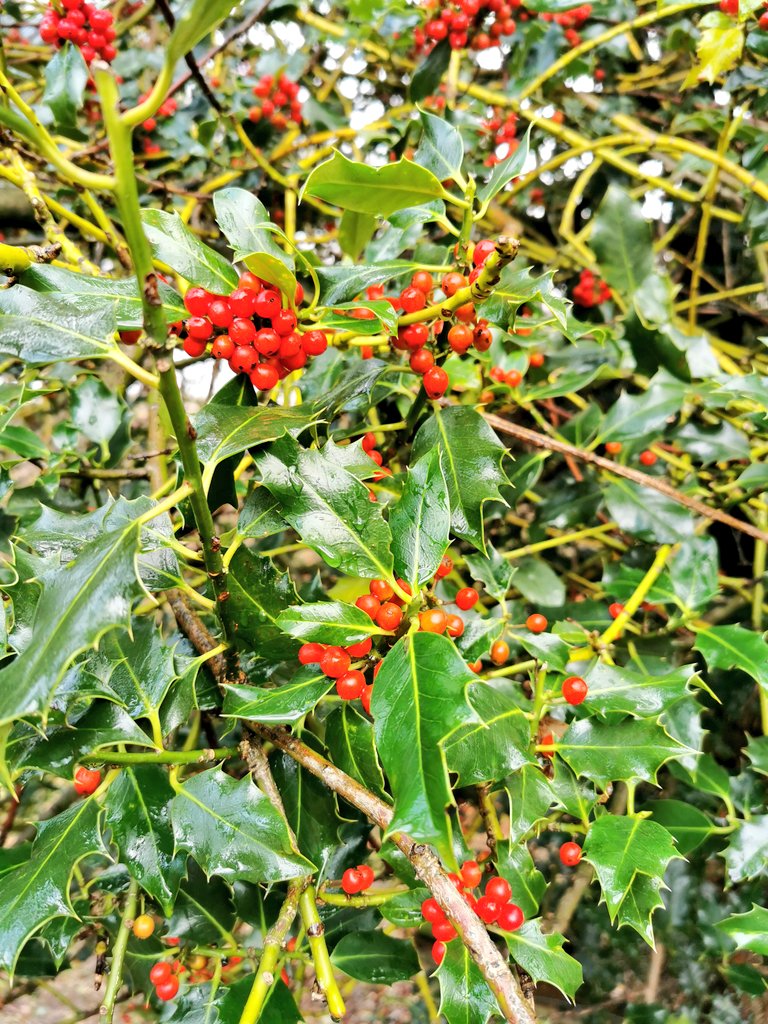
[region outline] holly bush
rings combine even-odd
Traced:
[[[414,1020],[465,1024],[559,1018],[574,1001],[581,1020],[756,1021],[766,1003],[768,655],[765,639],[768,452],[766,22],[760,2],[519,0],[268,2],[6,0],[2,17],[0,387],[3,663],[0,667],[0,959],[6,1004],[83,961],[95,968],[103,1022],[127,1011],[176,1024],[277,1024],[333,1018],[396,982]]]

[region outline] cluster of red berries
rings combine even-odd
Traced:
[[[522,383],[525,371],[514,369],[506,371],[501,366],[493,366],[489,372],[489,376],[497,383],[503,383],[513,388],[517,387]],[[531,352],[528,356],[528,368],[539,368],[543,365],[545,358],[543,354],[539,352]]]
[[[342,890],[348,895],[354,895],[362,892],[368,889],[374,881],[374,872],[368,865],[362,864],[354,868],[350,868],[345,870],[342,876],[341,885]]]
[[[180,985],[178,975],[174,973],[173,966],[169,961],[164,960],[156,963],[149,972],[149,977],[155,989],[155,994],[160,1001],[169,1001],[177,995]]]
[[[148,155],[153,155],[161,152],[161,146],[157,143],[153,142],[149,137],[155,130],[158,123],[158,119],[166,119],[172,117],[176,112],[178,108],[177,101],[172,97],[168,97],[163,102],[158,109],[156,114],[146,119],[142,124],[142,128],[147,136],[142,141],[142,147],[144,152]],[[149,94],[148,92],[139,97],[138,103],[141,103],[148,98]]]
[[[546,12],[540,14],[541,20],[552,22],[563,28],[565,38],[572,47],[579,45],[581,38],[577,30],[588,20],[592,12],[592,7],[588,4],[583,4],[567,11],[555,14]]]
[[[501,877],[489,878],[483,895],[477,898],[472,891],[481,883],[483,871],[477,861],[464,861],[458,875],[450,873],[449,877],[466,901],[475,911],[478,917],[487,924],[495,924],[504,931],[517,931],[525,921],[521,908],[510,901],[512,893],[509,883]],[[435,899],[431,897],[422,902],[422,918],[431,925],[435,941],[432,948],[433,959],[439,965],[443,960],[446,950],[446,943],[456,937],[456,931]]]
[[[494,151],[484,160],[485,166],[491,167],[511,157],[518,147],[519,143],[516,136],[518,117],[515,113],[510,111],[505,113],[496,109],[491,117],[482,122],[480,132],[490,137]]]
[[[188,355],[197,358],[206,354],[211,338],[210,356],[227,361],[234,374],[247,374],[256,390],[269,391],[289,373],[303,367],[310,356],[318,356],[327,349],[327,336],[319,329],[300,334],[297,330],[297,315],[290,307],[284,306],[281,292],[247,271],[240,277],[237,289],[228,296],[215,295],[200,287],[191,287],[183,298],[190,317],[184,321],[186,337],[182,346]],[[298,284],[295,299],[299,304],[303,297],[303,289]]]
[[[302,118],[302,104],[298,98],[300,85],[283,74],[277,80],[274,75],[264,74],[251,91],[261,101],[248,110],[248,119],[254,123],[264,122],[279,130],[286,128],[289,120],[300,125]]]
[[[93,770],[81,765],[76,770],[74,774],[74,787],[77,794],[83,796],[91,795],[97,789],[101,782],[101,773],[97,770]]]
[[[638,458],[640,463],[646,467],[652,467],[657,461],[658,457],[653,451],[646,449],[641,452]],[[608,455],[618,455],[621,451],[623,446],[620,442],[614,441],[610,441],[605,443],[605,450]]]
[[[483,50],[499,45],[500,38],[511,36],[516,30],[516,24],[512,13],[522,5],[522,0],[458,0],[452,3],[446,3],[439,12],[434,9],[440,5],[434,0],[426,0],[425,5],[432,15],[422,28],[414,29],[414,42],[417,49],[422,50],[428,46],[446,39],[453,50],[468,47],[477,50]]]
[[[733,17],[737,17],[739,12],[739,0],[720,0],[719,9],[723,13]],[[758,26],[761,30],[768,31],[768,10],[760,15],[758,22]],[[763,6],[768,8],[768,0],[763,0]]]
[[[598,305],[610,299],[611,295],[610,289],[606,282],[595,276],[589,269],[585,269],[581,272],[578,284],[573,289],[573,301],[580,306],[588,308]]]
[[[111,11],[97,7],[82,0],[60,0],[64,10],[63,14],[51,3],[46,10],[40,23],[39,30],[42,41],[60,46],[68,40],[78,46],[84,60],[88,64],[98,57],[106,62],[111,62],[117,54],[117,48],[113,45],[116,35],[113,23],[114,17]]]

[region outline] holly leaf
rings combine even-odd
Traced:
[[[549,781],[537,765],[524,764],[521,769],[507,779],[505,783],[509,806],[509,837],[512,842],[517,842],[539,822],[544,819],[557,799]]]
[[[442,469],[439,449],[433,449],[409,468],[399,500],[390,507],[389,519],[395,572],[410,583],[414,591],[433,578],[448,545],[450,526],[450,511],[448,491]]]
[[[12,977],[19,954],[29,937],[54,918],[75,916],[70,897],[70,884],[74,870],[82,859],[93,854],[106,854],[99,827],[100,809],[96,800],[89,798],[72,806],[61,813],[39,825],[29,860],[3,876],[3,898],[0,904],[0,964]]]
[[[292,273],[294,264],[292,257],[277,244],[275,227],[266,209],[257,197],[247,190],[235,187],[218,190],[214,193],[213,202],[216,221],[233,249],[233,257],[236,262],[256,253],[268,254]],[[292,292],[287,297],[292,301],[294,296]]]
[[[456,645],[468,663],[483,657],[487,657],[494,642],[499,638],[505,627],[504,621],[499,618],[474,616],[476,617],[466,619],[464,631],[456,641]]]
[[[110,629],[127,624],[131,601],[141,591],[136,568],[140,532],[136,519],[126,519],[118,528],[109,530],[86,544],[76,558],[46,578],[36,609],[29,642],[19,656],[0,671],[0,725],[24,715],[45,713],[49,702],[67,668],[78,654],[94,644]],[[137,516],[144,510],[144,502],[126,503],[125,510]]]
[[[747,755],[751,761],[753,770],[764,775],[768,775],[768,737],[749,737],[748,744],[746,750]],[[720,769],[726,776],[726,783],[728,777],[724,770]],[[729,787],[726,787],[726,792],[729,792]]]
[[[484,503],[491,500],[504,501],[499,487],[508,481],[501,467],[501,460],[507,450],[479,413],[467,406],[455,406],[437,410],[420,428],[414,441],[413,456],[416,460],[435,448],[439,448],[450,500],[452,532],[486,554],[482,511]]]
[[[412,941],[390,938],[378,930],[348,933],[336,944],[331,955],[331,961],[335,967],[354,979],[372,984],[391,985],[399,981],[405,981],[417,974],[420,967]]]
[[[513,154],[495,165],[487,181],[478,188],[478,199],[483,203],[490,200],[496,195],[511,181],[520,175],[528,158],[530,145],[531,126],[519,142]]]
[[[322,416],[314,412],[312,405],[296,409],[274,406],[258,406],[226,405],[212,400],[193,417],[193,424],[199,439],[197,443],[198,454],[207,467],[213,467],[230,456],[240,454],[244,451],[274,441],[289,432],[299,433],[320,420]]]
[[[757,682],[764,693],[768,693],[768,644],[763,635],[736,625],[708,626],[696,627],[696,642],[693,648],[702,654],[710,670],[726,670],[736,668],[744,672]]]
[[[524,632],[515,636],[515,641],[532,657],[551,670],[565,672],[569,661],[571,648],[561,637],[554,633],[546,633],[536,634]]]
[[[209,878],[215,874],[228,881],[274,882],[308,874],[316,867],[298,853],[291,840],[286,823],[268,799],[252,782],[249,775],[238,782],[216,767],[198,774],[179,786],[171,805],[171,820],[177,848],[191,854]]]
[[[680,853],[686,856],[713,834],[713,824],[708,817],[695,807],[677,800],[660,800],[652,802],[651,809],[651,819],[664,826],[673,837]]]
[[[501,691],[486,683],[474,682],[467,687],[466,695],[475,713],[475,721],[460,725],[442,745],[449,770],[458,774],[458,785],[467,785],[500,779],[530,762],[530,728],[528,720],[520,707]]]
[[[619,920],[619,925],[628,924],[647,938],[652,907],[641,923],[638,912],[646,908],[650,900],[657,900],[668,864],[672,859],[680,857],[671,834],[661,825],[644,817],[626,815],[620,816],[604,813],[590,826],[583,848],[583,857],[594,867],[611,921]],[[621,909],[629,896],[625,920]],[[640,881],[638,876],[646,876],[652,884]]]
[[[765,853],[768,842],[768,815],[757,815],[749,820],[740,822],[738,828],[732,835],[724,854],[730,880],[735,883],[768,873],[768,864]]]
[[[287,818],[296,838],[298,848],[305,852],[318,865],[326,864],[339,844],[338,828],[340,816],[335,794],[326,787],[323,782],[304,769],[289,755],[284,754],[272,759],[271,766],[275,780],[283,801]],[[310,736],[305,736],[304,741],[315,747],[320,745]]]
[[[628,193],[616,185],[610,184],[595,216],[590,237],[590,243],[598,259],[603,278],[621,295],[631,297],[653,270],[653,254],[650,223],[643,217],[641,205],[631,198]],[[623,393],[606,418],[602,435],[619,440],[626,436],[614,432],[616,420],[623,419],[629,424],[628,418],[622,416],[625,407],[639,407],[647,395],[633,396]],[[677,412],[680,407],[679,402],[669,412]],[[639,431],[644,428],[638,425],[635,429]]]
[[[302,642],[314,642],[345,647],[359,642],[367,638],[388,633],[376,625],[365,612],[353,605],[334,601],[326,601],[299,605],[294,605],[281,612],[276,621],[277,627]]]
[[[744,43],[744,30],[732,17],[715,10],[703,16],[699,22],[700,35],[697,44],[697,53],[698,63],[692,67],[682,84],[683,90],[694,87],[706,80],[711,86],[719,78],[739,64],[742,55]]]
[[[258,656],[278,658],[291,656],[296,650],[296,642],[286,639],[278,622],[279,615],[298,598],[288,573],[280,573],[270,559],[244,547],[240,547],[230,561],[227,585],[229,596],[222,606],[222,616],[238,645],[253,650]]]
[[[488,554],[484,556],[474,552],[466,554],[466,563],[474,579],[483,583],[487,592],[499,601],[505,598],[512,584],[512,580],[516,570],[489,542],[486,546]]]
[[[171,913],[181,880],[186,872],[186,860],[175,854],[173,834],[169,824],[169,806],[174,794],[169,782],[167,771],[156,765],[136,765],[124,767],[107,791],[105,806],[106,821],[112,832],[112,838],[120,851],[121,861],[143,888],[160,906],[168,917]]]
[[[687,747],[670,737],[666,731],[654,722],[643,720],[629,720],[608,723],[583,720],[572,723],[562,740],[555,741],[557,752],[569,765],[576,774],[591,779],[603,787],[614,781],[630,781],[634,779],[655,782],[658,769],[669,760],[689,751]]]
[[[186,280],[217,294],[229,295],[238,285],[238,273],[231,264],[214,250],[198,239],[177,214],[155,209],[142,210],[142,221],[145,233],[151,245],[154,257],[169,266]]]
[[[163,644],[161,636],[153,620],[137,619],[132,626],[132,634],[127,631],[114,632],[105,638],[98,656],[91,663],[95,673],[103,678],[132,717],[139,718],[150,716],[156,712],[177,675],[174,663],[173,650]]]
[[[223,716],[249,719],[265,724],[289,724],[299,720],[312,710],[333,685],[333,680],[308,667],[297,672],[289,683],[271,688],[232,684],[226,684]]]
[[[325,739],[333,764],[364,786],[378,795],[386,798],[384,779],[376,750],[374,732],[371,722],[357,711],[350,702],[343,702],[342,706],[335,709],[325,721]]]
[[[371,578],[391,578],[393,567],[391,531],[382,517],[381,505],[371,503],[366,487],[334,459],[333,446],[327,445],[323,455],[315,449],[303,449],[291,438],[286,437],[256,458],[264,486],[280,501],[284,518],[293,526],[304,542],[314,549],[330,566],[348,574]]]
[[[30,366],[38,366],[63,361],[75,361],[104,358],[118,352],[114,337],[117,325],[114,304],[81,296],[40,293],[20,285],[0,291],[0,355],[19,360]]]
[[[466,689],[473,676],[449,639],[442,635],[418,632],[398,641],[384,659],[374,687],[371,707],[379,756],[390,783],[395,806],[389,831],[405,830],[416,839],[433,844],[452,862],[451,833],[446,808],[453,800],[442,742],[462,724],[476,721],[476,714],[468,703]]]
[[[763,956],[768,956],[768,910],[753,903],[750,911],[740,914],[734,914],[714,926],[727,935],[735,944],[737,948],[746,949]]]
[[[385,218],[397,211],[440,197],[443,192],[442,184],[432,172],[405,158],[377,167],[350,160],[336,149],[331,158],[318,166],[311,172],[300,192],[300,200],[306,194],[332,203],[342,209],[371,214]]]
[[[446,944],[445,956],[437,972],[441,996],[440,1013],[449,1024],[486,1024],[490,1016],[498,1012],[498,1006],[479,969],[470,955],[466,946],[460,941],[453,941]]]
[[[546,878],[536,867],[527,845],[505,841],[497,843],[497,865],[498,873],[509,882],[512,888],[512,901],[518,905],[527,919],[533,918],[538,912],[541,900],[547,888]]]
[[[604,716],[614,712],[620,712],[640,718],[655,718],[690,693],[689,684],[695,676],[694,666],[684,666],[662,674],[645,674],[616,666],[610,666],[598,661],[584,674],[589,690],[587,699],[589,710]]]
[[[678,503],[655,491],[641,486],[629,480],[614,478],[605,490],[603,497],[609,514],[623,531],[644,540],[656,543],[672,543],[683,542],[692,537],[695,522],[690,512]]]
[[[542,981],[554,986],[572,1001],[583,980],[581,964],[563,950],[564,937],[558,933],[543,934],[540,919],[527,920],[517,931],[504,934],[512,958],[537,983]]]
[[[461,175],[461,169],[464,153],[464,147],[460,132],[446,120],[420,109],[419,113],[423,130],[419,145],[414,155],[414,161],[431,172],[441,182]]]
[[[55,53],[45,66],[45,89],[42,101],[50,110],[57,125],[71,128],[75,125],[78,111],[82,108],[84,92],[89,76],[88,68],[78,47],[69,42],[65,42],[64,46]]]

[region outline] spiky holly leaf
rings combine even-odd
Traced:
[[[498,1012],[498,1005],[467,948],[460,940],[447,943],[445,956],[437,972],[441,995],[440,1012],[448,1024],[485,1024],[491,1015]]]
[[[383,635],[387,632],[375,624],[365,612],[351,604],[333,601],[294,605],[281,612],[276,621],[279,628],[302,642],[314,642],[345,647],[374,636]]]
[[[753,770],[764,775],[768,775],[768,737],[750,737],[747,745],[746,752],[752,764]]]
[[[171,818],[177,849],[185,850],[194,857],[209,877],[215,874],[229,881],[278,881],[306,874],[314,870],[314,866],[297,852],[291,841],[285,821],[249,777],[236,781],[216,767],[191,778],[177,789],[177,794],[171,803]]]
[[[761,634],[736,625],[708,626],[696,629],[696,642],[693,648],[702,654],[709,669],[726,670],[736,668],[746,673],[758,683],[764,692],[768,693],[768,643]]]
[[[497,862],[498,873],[509,882],[512,888],[512,902],[519,906],[528,920],[538,913],[541,900],[547,888],[546,878],[536,867],[527,845],[505,841],[497,844],[498,857]]]
[[[297,597],[293,583],[287,573],[280,573],[270,559],[242,546],[231,559],[227,579],[228,598],[222,605],[222,616],[238,646],[251,649],[258,655],[272,659],[279,659],[293,656],[298,648],[297,642],[285,636],[277,621],[279,615],[296,601]]]
[[[670,832],[661,825],[645,817],[633,816],[619,816],[605,813],[591,825],[583,847],[583,857],[594,867],[611,920],[631,926],[650,941],[650,916],[654,908],[661,904],[659,893],[667,866],[672,859],[680,857]],[[644,875],[649,881],[642,881]]]
[[[450,525],[450,511],[448,491],[441,464],[441,455],[437,448],[414,463],[408,471],[400,498],[390,509],[389,522],[392,535],[394,565],[397,575],[409,582],[414,590],[433,578],[448,545]]]
[[[331,960],[335,967],[351,977],[367,983],[391,985],[399,981],[406,981],[419,971],[419,964],[412,941],[390,938],[378,930],[349,933],[343,936],[333,949]]]
[[[509,777],[505,783],[509,805],[509,837],[513,842],[517,841],[545,817],[557,799],[549,781],[537,765],[525,764],[521,769]]]
[[[127,632],[112,633],[105,638],[98,657],[92,660],[94,671],[107,682],[130,714],[137,718],[150,716],[157,711],[173,681],[177,678],[172,649],[163,644],[161,636],[153,621],[137,618],[132,625],[132,634]]]
[[[558,933],[543,934],[540,919],[528,920],[516,932],[504,934],[512,959],[526,971],[535,982],[543,981],[556,987],[571,1001],[582,982],[582,973],[581,964],[563,950],[564,937]]]
[[[619,712],[641,718],[656,717],[691,692],[689,686],[695,675],[694,666],[683,666],[665,673],[644,673],[596,661],[584,676],[589,688],[588,709],[604,716],[613,712]]]
[[[585,719],[572,724],[561,740],[556,741],[557,752],[566,761],[577,775],[586,777],[603,786],[616,781],[629,781],[635,779],[654,782],[661,766],[674,757],[690,752],[688,748],[670,737],[665,730],[654,722],[643,720],[626,720],[619,722],[601,722]]]
[[[70,895],[70,884],[75,867],[83,858],[92,854],[106,854],[99,829],[100,809],[96,800],[92,797],[74,805],[51,819],[40,824],[29,860],[3,876],[3,896],[0,902],[0,966],[12,975],[21,949],[29,937],[53,918],[74,916]]]
[[[525,765],[530,759],[530,725],[522,709],[510,698],[498,689],[485,683],[473,682],[467,687],[467,697],[476,714],[476,721],[460,726],[443,745],[449,770],[457,773],[461,785],[497,780]]]
[[[344,209],[386,217],[395,212],[440,197],[443,191],[441,184],[432,172],[405,158],[376,168],[364,163],[352,161],[338,151],[334,151],[333,156],[313,170],[305,182],[301,193],[327,200]]]
[[[168,779],[168,773],[158,766],[148,765],[125,766],[108,790],[105,805],[106,820],[112,831],[112,836],[121,853],[121,861],[149,895],[157,901],[168,916],[171,912],[178,888],[186,869],[185,859],[175,853],[174,840],[169,821],[169,806],[174,794]]]
[[[303,449],[291,438],[286,437],[274,444],[257,459],[264,486],[280,501],[283,516],[309,545],[331,566],[349,574],[372,578],[391,578],[393,566],[391,533],[378,504],[371,503],[367,488],[344,467],[343,455],[336,457],[336,447],[328,444],[322,453],[315,449]]]
[[[350,702],[343,702],[342,706],[335,709],[325,721],[325,740],[333,763],[365,787],[381,796],[385,796],[385,783],[377,755],[373,727],[370,721],[356,710]]]
[[[684,855],[689,854],[713,834],[713,822],[696,807],[678,800],[657,800],[651,806],[651,818],[665,827],[675,839],[679,852]]]
[[[492,500],[504,501],[499,488],[508,481],[500,463],[507,450],[479,413],[466,406],[455,406],[437,410],[421,427],[414,441],[413,454],[416,459],[434,449],[439,448],[450,500],[452,532],[485,553],[485,546],[482,509],[485,503]]]
[[[418,632],[402,638],[386,656],[376,680],[371,705],[379,756],[390,783],[395,805],[390,831],[404,830],[417,839],[433,844],[452,862],[451,831],[446,809],[453,801],[442,742],[463,724],[476,721],[477,717],[467,700],[466,687],[474,678],[450,640],[445,636],[424,632]]]
[[[728,875],[732,882],[738,882],[754,877],[765,876],[768,872],[768,860],[765,853],[768,843],[768,815],[757,815],[746,821],[740,822],[737,830],[732,835],[724,856],[728,870]]]
[[[233,684],[226,686],[223,716],[228,717],[245,718],[267,724],[287,724],[297,721],[314,708],[333,685],[333,681],[312,667],[305,667],[296,673],[290,682],[277,687],[261,687]]]
[[[753,903],[750,911],[740,914],[735,914],[716,924],[717,928],[729,936],[734,942],[738,948],[745,949],[764,956],[768,956],[768,910]]]
[[[474,579],[483,583],[487,592],[499,601],[505,598],[511,586],[516,570],[509,560],[504,558],[492,545],[487,544],[488,556],[472,553],[468,553],[466,557],[466,563]]]
[[[339,811],[335,794],[325,786],[323,782],[304,769],[289,755],[283,754],[271,760],[272,771],[283,801],[287,819],[296,837],[297,847],[318,864],[325,864],[339,845]],[[308,733],[303,741],[317,750],[322,756],[326,753],[319,743]]]

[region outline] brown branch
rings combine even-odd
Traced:
[[[398,832],[391,835],[392,840],[408,859],[417,875],[430,891],[453,925],[496,998],[504,1019],[511,1024],[534,1024],[535,1017],[517,979],[493,942],[483,924],[456,889],[433,852],[428,846],[416,842],[404,833]],[[264,739],[268,740],[321,780],[324,784],[360,810],[383,831],[387,831],[393,818],[393,809],[339,769],[284,730],[252,723],[251,728]]]
[[[195,612],[188,600],[180,590],[174,589],[168,592],[167,599],[179,627],[200,654],[206,654],[218,644]],[[206,663],[213,675],[215,680],[220,684],[226,680],[227,668],[227,663],[223,654],[212,656]]]
[[[198,84],[209,103],[219,114],[223,108],[206,81],[198,65],[192,52],[188,52],[183,56],[189,70],[187,78],[192,77]],[[173,29],[175,22],[175,18],[167,0],[155,0],[156,5],[160,11],[169,28]],[[170,96],[176,90],[173,86],[167,95]]]
[[[697,499],[682,494],[666,481],[618,463],[606,458],[514,423],[492,413],[480,412],[485,420],[498,431],[514,437],[533,447],[547,450],[586,462],[606,471],[633,481],[641,486],[653,489],[704,518],[721,523],[761,541],[768,543],[768,533],[751,524],[737,519],[729,514],[710,507]],[[444,399],[442,404],[448,404]]]

